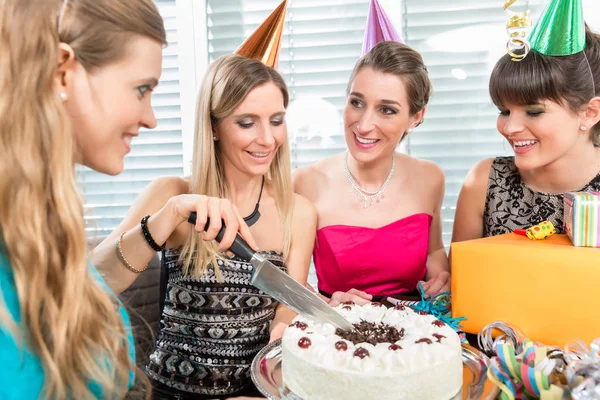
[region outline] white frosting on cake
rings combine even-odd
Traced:
[[[318,323],[299,316],[285,332],[282,339],[282,364],[283,382],[291,391],[305,400],[331,400],[335,399],[360,400],[370,399],[385,400],[449,400],[461,391],[463,371],[460,339],[454,330],[431,315],[420,315],[407,307],[403,310],[370,304],[363,306],[343,304],[334,308],[352,323],[357,324],[362,321],[391,326],[404,333],[403,337],[393,343],[354,343],[337,335],[332,325]],[[368,355],[362,358],[354,353],[358,348],[367,349]],[[336,342],[344,342],[348,350],[336,349]]]

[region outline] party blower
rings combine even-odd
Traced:
[[[252,273],[250,281],[252,285],[268,294],[297,313],[306,316],[323,323],[331,323],[334,327],[346,330],[352,330],[354,326],[314,293],[296,281],[267,260],[252,250],[238,233],[229,251],[248,262],[254,267]],[[224,223],[215,240],[221,241],[225,232]],[[191,224],[196,224],[196,213],[192,212],[188,220]],[[210,220],[206,220],[205,231],[209,226]]]

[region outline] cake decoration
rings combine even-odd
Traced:
[[[422,338],[418,340],[414,343],[424,343],[431,344],[433,343],[431,339],[427,338]]]
[[[336,350],[341,351],[346,351],[348,350],[348,346],[346,342],[343,341],[339,341],[335,343],[335,346]]]
[[[299,347],[302,348],[306,349],[310,347],[311,343],[310,339],[306,338],[307,337],[303,337],[299,339],[298,344]]]
[[[368,350],[362,347],[360,347],[356,349],[353,355],[362,359],[369,356],[370,354]]]
[[[355,344],[362,343],[369,343],[373,345],[380,343],[393,343],[403,338],[404,334],[404,330],[403,328],[399,330],[392,326],[386,325],[382,323],[378,324],[370,322],[362,321],[359,323],[354,325],[355,329],[351,331],[344,331],[338,328],[335,333],[342,338],[347,340]]]
[[[451,327],[429,314],[422,315],[408,307],[388,307],[370,303],[363,306],[342,304],[333,308],[353,324],[354,329],[348,333],[337,329],[330,324],[318,322],[299,315],[295,321],[308,325],[305,331],[298,329],[296,323],[286,329],[282,338],[282,376],[284,385],[299,398],[315,400],[330,400],[342,397],[346,400],[362,400],[371,398],[381,400],[446,400],[461,391],[463,376],[461,339]]]

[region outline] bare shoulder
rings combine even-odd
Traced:
[[[317,178],[317,174],[318,172],[313,165],[311,165],[300,168],[295,169],[292,174],[292,179],[295,193],[301,193],[307,187],[311,186],[312,181]]]
[[[341,153],[331,156],[319,161],[312,166],[325,176],[329,175],[330,171],[334,170],[336,166],[342,166],[344,158],[346,157],[346,153]]]
[[[415,178],[422,182],[430,183],[434,188],[443,188],[445,181],[445,173],[439,165],[432,161],[419,159],[403,154],[397,154],[397,160],[403,163],[407,166],[407,170],[411,172]]]
[[[341,162],[341,155],[334,155],[336,156],[329,157],[314,164],[295,170],[293,174],[293,181],[294,191],[312,201],[315,201],[321,188],[326,186],[331,179],[333,179],[332,172],[334,170],[337,163]]]
[[[189,182],[189,178],[185,177],[171,176],[164,176],[156,179],[152,181],[149,187],[153,188],[155,190],[159,190],[166,191],[170,193],[183,194],[188,193],[190,185]]]
[[[305,197],[297,193],[294,194],[293,220],[302,220],[311,221],[316,220],[317,213],[315,207],[312,202]]]
[[[485,205],[485,201],[487,194],[487,189],[490,170],[494,161],[494,158],[488,158],[480,161],[474,165],[468,173],[461,189],[458,201],[458,207],[463,208],[472,208],[476,209],[482,213]]]
[[[187,178],[174,176],[168,176],[164,177],[161,177],[154,180],[147,186],[143,193],[145,195],[154,198],[167,199],[182,194],[187,194],[189,191],[189,182]]]
[[[484,214],[487,192],[488,178],[494,159],[491,158],[482,160],[472,167],[465,179],[458,198],[453,229],[452,242],[458,242],[482,237],[484,233]]]
[[[472,185],[478,185],[485,184],[487,187],[487,183],[492,165],[495,159],[493,158],[488,158],[480,161],[475,164],[471,169],[467,175],[465,179],[465,185],[469,184]]]
[[[179,195],[188,193],[189,189],[189,184],[185,177],[168,176],[166,177],[161,177],[154,180],[141,192],[132,205],[129,212],[135,215],[142,213],[150,214],[155,212],[162,208],[171,198]]]
[[[420,170],[424,177],[431,181],[435,185],[444,185],[445,181],[445,174],[441,167],[433,161],[416,159]]]

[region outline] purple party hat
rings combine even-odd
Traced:
[[[404,44],[404,42],[396,31],[393,25],[378,0],[371,0],[369,12],[367,19],[367,24],[364,39],[362,54],[363,55],[369,52],[374,46],[383,41],[396,41]]]

